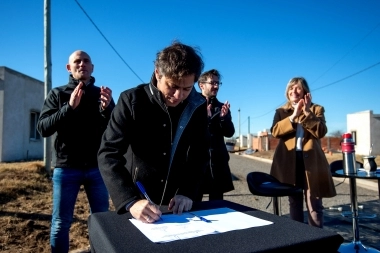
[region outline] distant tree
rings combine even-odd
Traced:
[[[340,130],[335,130],[337,131],[334,131],[330,133],[329,132],[329,136],[334,137],[342,137],[342,136],[344,132]]]

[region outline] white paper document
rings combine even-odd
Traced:
[[[156,243],[163,243],[176,240],[180,240],[202,236],[204,235],[221,233],[229,231],[262,226],[273,224],[273,222],[268,221],[245,214],[246,213],[239,212],[229,208],[217,208],[219,209],[214,209],[198,211],[186,212],[181,215],[168,214],[162,216],[162,221],[158,221],[150,224],[144,223],[135,219],[130,219],[131,222],[146,236],[152,241]],[[202,217],[210,222],[203,221],[198,217]]]

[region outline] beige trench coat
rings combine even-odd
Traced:
[[[334,184],[327,159],[321,147],[320,138],[324,137],[327,132],[324,115],[324,107],[313,103],[310,108],[311,112],[307,117],[302,113],[300,116],[295,118],[293,122],[298,122],[304,127],[304,137],[302,141],[305,169],[305,183],[310,190],[310,194],[315,197],[332,197],[336,196],[336,192]],[[295,185],[296,159],[296,124],[291,122],[289,118],[293,113],[293,109],[290,105],[288,108],[277,108],[271,129],[272,136],[280,139],[274,155],[270,174],[275,177],[281,182]]]

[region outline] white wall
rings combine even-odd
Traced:
[[[252,149],[253,145],[253,135],[251,134],[247,134],[247,147],[248,149]]]
[[[42,159],[43,155],[43,139],[35,140],[30,140],[30,115],[32,111],[40,112],[44,99],[44,83],[40,81],[22,74],[6,67],[0,67],[0,77],[2,80],[2,88],[3,97],[0,96],[0,114],[2,110],[2,121],[2,142],[1,144],[2,150],[0,158],[0,162],[24,160],[29,159]]]
[[[364,111],[351,114],[347,114],[347,132],[351,132],[356,131],[356,140],[355,153],[361,155],[369,155],[369,150],[373,142],[374,146],[373,150],[372,155],[377,155],[379,150],[377,147],[375,150],[375,144],[376,142],[376,148],[379,144],[378,143],[380,139],[378,139],[375,141],[374,136],[378,136],[379,129],[380,123],[376,120],[373,119],[373,114],[371,110],[366,110],[368,111]],[[371,134],[373,135],[371,138]]]
[[[247,147],[247,136],[241,135],[240,134],[239,141],[239,146],[240,148]]]
[[[380,114],[372,114],[371,121],[371,127],[370,125],[371,133],[371,143],[373,143],[373,146],[372,155],[380,155]]]

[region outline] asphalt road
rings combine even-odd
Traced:
[[[249,172],[258,171],[269,173],[271,162],[272,161],[258,158],[249,157],[235,153],[230,153],[230,165],[233,176],[235,190],[224,194],[224,199],[260,210],[266,212],[273,213],[272,203],[270,197],[254,196],[249,191],[246,180],[246,177]],[[359,237],[361,242],[366,246],[378,249],[380,250],[380,204],[378,190],[376,184],[358,183],[357,184],[357,198],[359,206],[364,206],[359,212]],[[337,196],[323,199],[323,203],[325,208],[324,223],[324,229],[335,231],[344,237],[346,243],[352,242],[353,238],[352,218],[346,215],[344,216],[341,211],[329,208],[342,207],[344,212],[349,212],[350,208],[350,191],[348,179],[334,178],[337,192]],[[281,197],[281,209],[283,218],[289,218],[289,210],[287,197]],[[366,218],[366,215],[376,215],[376,218]],[[206,195],[203,200],[208,200]],[[307,219],[305,211],[305,221]]]

